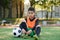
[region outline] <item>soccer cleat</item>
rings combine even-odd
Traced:
[[[32,36],[34,37],[34,40],[39,40],[38,36],[36,35]]]

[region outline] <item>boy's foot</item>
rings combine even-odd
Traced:
[[[36,35],[32,36],[34,37],[34,40],[39,40],[38,36]]]
[[[22,34],[21,37],[23,38],[25,35],[26,34]]]
[[[28,35],[26,34],[22,34],[22,38],[26,39]]]

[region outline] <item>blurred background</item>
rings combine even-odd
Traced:
[[[35,8],[36,12],[36,17],[38,17],[40,21],[40,24],[45,25],[51,25],[49,24],[60,26],[60,0],[0,0],[0,21],[4,20],[6,20],[12,23],[15,23],[16,21],[16,25],[19,21],[19,19],[26,17],[27,15],[28,8],[31,7],[31,6]],[[0,23],[1,23],[2,22],[0,22]]]

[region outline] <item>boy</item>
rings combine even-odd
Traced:
[[[41,31],[41,28],[39,24],[39,19],[35,17],[35,9],[32,7],[31,6],[28,10],[28,17],[24,19],[26,20],[22,21],[21,25],[20,23],[20,28],[22,29],[22,33],[29,35],[27,36],[36,37],[34,38],[38,39],[38,37]]]

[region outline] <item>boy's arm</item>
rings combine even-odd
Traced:
[[[39,25],[39,19],[37,19],[34,27],[32,30],[35,30],[36,26]]]

